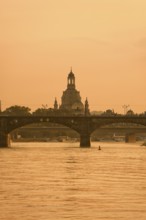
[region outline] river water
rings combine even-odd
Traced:
[[[0,148],[0,220],[63,220],[67,219],[72,220],[146,220],[146,147],[142,147],[138,144],[110,143],[100,143],[101,151],[98,150],[99,143],[92,143],[92,148],[79,148],[79,143],[13,143],[11,148]]]

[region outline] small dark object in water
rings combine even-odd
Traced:
[[[98,150],[101,150],[101,147],[99,145]]]

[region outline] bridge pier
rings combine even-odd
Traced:
[[[9,134],[1,133],[0,134],[0,148],[3,147],[10,147],[10,135]]]
[[[90,138],[90,134],[81,134],[80,137],[80,147],[90,147],[91,145]]]
[[[133,133],[129,133],[131,134],[127,134],[125,137],[125,142],[128,143],[135,143],[136,141],[136,135]]]

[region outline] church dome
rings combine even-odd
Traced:
[[[84,105],[80,102],[78,101],[73,103],[72,108],[74,110],[78,109],[79,110],[83,110],[84,109]]]

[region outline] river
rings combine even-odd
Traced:
[[[146,147],[141,147],[140,144],[111,143],[92,143],[92,148],[80,148],[78,143],[12,143],[12,148],[0,148],[0,220],[64,220],[66,219],[73,220],[146,220]],[[100,152],[98,149],[99,144],[101,148]]]

